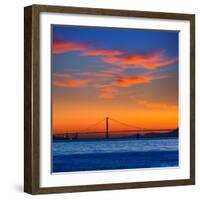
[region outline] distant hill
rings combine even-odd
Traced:
[[[178,128],[170,132],[164,133],[151,133],[139,134],[128,136],[129,137],[134,138],[132,137],[137,138],[169,138],[173,137],[174,138],[178,138],[179,134],[179,130]]]

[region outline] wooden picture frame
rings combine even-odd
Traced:
[[[31,194],[63,193],[70,192],[96,191],[101,190],[125,189],[132,188],[142,188],[167,186],[188,185],[195,184],[195,16],[191,14],[165,13],[157,12],[116,10],[106,9],[87,8],[39,5],[33,5],[31,6],[25,7],[24,12],[24,191]],[[169,180],[134,182],[101,184],[81,185],[72,186],[74,185],[47,187],[41,187],[40,182],[41,178],[40,163],[40,150],[41,146],[40,133],[40,128],[41,124],[40,117],[41,112],[40,97],[41,92],[40,87],[40,61],[41,57],[40,50],[40,44],[41,40],[40,35],[40,27],[41,29],[40,17],[41,13],[77,14],[82,15],[100,16],[102,17],[106,16],[131,18],[132,17],[150,19],[176,20],[189,22],[190,26],[190,44],[189,48],[190,56],[190,78],[190,131],[189,135],[190,141],[190,149],[189,153],[190,157],[189,164],[190,169],[188,178]]]

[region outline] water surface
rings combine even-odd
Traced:
[[[151,138],[143,139],[121,139],[97,140],[53,140],[52,163],[52,172],[64,172],[81,171],[102,170],[125,169],[147,168],[158,167],[167,167],[178,166],[178,138],[160,138],[149,139]]]

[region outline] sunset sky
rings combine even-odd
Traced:
[[[53,133],[63,133],[67,131],[74,131],[83,130],[106,117],[112,118],[133,126],[153,129],[178,128],[178,32],[168,31],[142,30],[92,27],[62,26],[52,25],[52,123]],[[116,123],[111,123],[109,127],[113,130],[117,130],[125,128],[121,125]],[[103,130],[105,127],[105,123],[97,125],[96,130]]]

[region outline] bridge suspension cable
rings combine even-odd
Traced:
[[[95,126],[101,123],[106,120],[105,117],[102,121],[102,119],[97,122],[93,124],[92,124],[86,128],[80,131],[82,131],[83,132],[89,130],[90,128]]]
[[[122,125],[128,127],[132,129],[130,130],[134,129],[133,130],[137,129],[142,130],[148,130],[148,129],[136,126],[131,125],[120,121],[109,117],[107,117],[105,118],[100,120],[95,123],[94,123],[90,125],[86,128],[79,131],[77,132],[80,133],[87,133],[87,131],[94,127],[94,128],[99,124],[103,122],[107,123],[106,124],[106,128],[105,131],[108,136],[108,132],[112,132],[114,131],[109,131],[108,128],[108,122],[109,120]]]
[[[136,126],[130,125],[126,123],[120,121],[112,118],[109,118],[110,120],[115,122],[118,123],[122,124],[122,125],[132,128],[136,129],[135,128],[143,130],[145,130],[145,128],[143,128]]]

